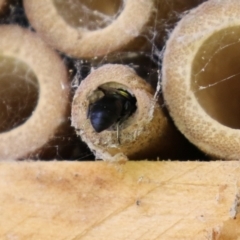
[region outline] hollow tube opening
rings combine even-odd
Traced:
[[[191,88],[197,100],[207,114],[220,123],[228,127],[236,129],[240,129],[240,27],[230,27],[215,33],[206,40],[197,53],[192,65]]]
[[[24,123],[31,115],[35,108],[37,104],[39,92],[39,87],[37,79],[33,71],[23,62],[13,58],[0,56],[0,133],[8,131]]]
[[[103,1],[95,0],[64,0],[66,1],[58,0],[53,0],[54,4],[60,16],[70,25],[76,28],[81,27],[87,29],[91,31],[106,27],[107,26],[112,23],[117,16],[121,10],[123,5],[123,0],[117,0],[114,1],[110,0],[101,0]]]

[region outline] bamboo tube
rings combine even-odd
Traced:
[[[81,1],[62,1],[56,0],[46,1],[24,0],[24,5],[27,16],[30,22],[41,37],[48,43],[55,48],[69,55],[76,57],[90,58],[104,55],[108,53],[126,48],[128,44],[141,34],[151,17],[154,7],[154,0],[146,1],[131,0],[121,1],[122,0],[115,1],[107,0],[99,2],[98,0],[92,1],[83,0]]]
[[[9,159],[17,159],[25,157],[40,149],[49,141],[50,141],[60,126],[66,122],[66,113],[67,109],[69,88],[67,82],[67,73],[64,65],[58,55],[54,52],[40,39],[33,33],[14,25],[1,25],[0,30],[1,35],[0,42],[0,87],[1,91],[0,100],[0,107],[1,111],[0,118],[0,159],[8,160]]]
[[[226,159],[240,159],[240,115],[239,106],[240,98],[239,92],[240,88],[239,77],[240,67],[238,62],[240,54],[239,48],[240,22],[239,16],[240,12],[240,1],[236,0],[210,0],[193,10],[180,21],[168,40],[163,60],[163,70],[162,84],[164,97],[168,108],[177,126],[188,139],[202,150],[211,156]]]
[[[89,1],[85,0],[64,1],[56,0],[47,1],[45,4],[32,0],[25,0],[24,2],[26,13],[31,23],[44,40],[59,50],[69,55],[79,58],[93,58],[99,56],[103,56],[112,52],[123,50],[136,51],[141,50],[143,51],[152,50],[154,44],[160,49],[166,40],[169,31],[176,23],[183,12],[196,6],[206,0],[167,0],[151,0],[147,1],[127,0],[118,0],[113,1],[109,0],[101,1],[100,5],[98,0]]]
[[[72,124],[75,128],[78,135],[80,135],[83,141],[87,143],[90,148],[95,154],[96,158],[112,161],[124,161],[128,159],[135,159],[154,158],[166,156],[172,156],[172,151],[175,154],[179,153],[177,146],[172,150],[173,145],[178,145],[180,149],[183,146],[179,142],[179,137],[173,129],[167,118],[158,104],[151,86],[136,74],[134,70],[126,66],[117,64],[107,64],[94,71],[84,80],[81,83],[75,94],[72,105]],[[103,96],[102,92],[98,91],[98,87],[107,89],[112,88],[119,89],[123,89],[127,91],[135,97],[137,101],[137,108],[136,112],[122,123],[120,129],[120,144],[118,140],[116,129],[108,129],[99,133],[94,130],[89,119],[87,118],[89,106]]]

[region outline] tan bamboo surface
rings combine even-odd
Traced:
[[[155,9],[154,0],[145,1],[131,0],[124,1],[124,8],[121,7],[121,1],[104,1],[99,4],[99,1],[72,1],[70,6],[66,1],[53,0],[47,1],[24,0],[24,7],[28,18],[31,24],[42,38],[53,47],[69,55],[76,57],[90,58],[105,55],[114,51],[121,50],[126,47],[137,37],[144,31],[146,26],[151,19],[152,14]],[[102,15],[106,15],[105,19],[96,19],[96,12]],[[108,18],[108,23],[95,29],[95,27]],[[94,21],[94,29],[88,26],[91,19]],[[85,10],[81,10],[82,6],[87,8]],[[118,16],[115,16],[119,10],[120,10]]]
[[[8,160],[23,158],[28,156],[34,153],[38,154],[40,149],[42,149],[66,123],[67,113],[69,106],[69,91],[67,70],[59,56],[54,51],[32,32],[15,25],[0,25],[1,36],[0,41],[0,68],[1,72],[0,77],[1,88],[6,90],[1,93],[0,138],[0,159]],[[15,127],[16,121],[16,116],[27,120]],[[5,95],[6,102],[1,98]],[[33,104],[35,98],[36,100],[36,105]],[[38,97],[33,97],[34,93]],[[21,102],[26,99],[26,103]],[[8,105],[12,100],[12,103]]]
[[[116,64],[108,64],[93,70],[81,83],[75,93],[72,105],[72,124],[75,128],[76,132],[95,154],[97,159],[103,159],[111,161],[125,161],[128,159],[141,159],[148,158],[148,159],[160,157],[160,158],[177,156],[182,154],[184,147],[187,147],[185,141],[175,129],[158,103],[154,91],[148,83],[138,76],[134,70],[126,65]],[[103,96],[102,92],[98,90],[98,87],[109,89],[125,89],[135,96],[137,108],[135,113],[134,113],[120,125],[119,137],[120,141],[119,143],[116,129],[110,129],[97,133],[92,126],[88,116],[89,106]]]
[[[24,0],[24,6],[29,20],[31,24],[41,36],[41,37],[55,48],[67,54],[75,57],[90,58],[104,56],[113,52],[125,50],[133,51],[146,50],[151,51],[153,45],[157,45],[160,49],[164,45],[169,33],[168,29],[172,29],[179,19],[179,16],[188,10],[195,7],[205,0],[150,0],[146,1],[132,0],[125,0],[127,1],[117,0],[113,1],[109,0],[103,0],[100,5],[98,0],[74,0],[70,1],[50,0],[45,2],[30,0]]]
[[[172,33],[167,43],[163,59],[162,78],[163,94],[170,113],[180,131],[193,143],[198,146],[201,150],[215,158],[236,160],[240,158],[240,135],[239,92],[240,88],[239,79],[239,67],[238,60],[240,52],[239,51],[240,1],[236,0],[209,0],[198,7],[182,18]]]
[[[238,212],[240,172],[240,163],[236,161],[228,162],[221,161],[211,162],[171,162],[167,161],[159,162],[128,162],[124,165],[111,164],[106,162],[0,162],[0,187],[1,191],[0,198],[0,239],[37,240],[51,240],[59,239],[75,240],[100,239],[108,240],[116,239],[123,240],[190,239],[233,239],[225,236],[238,236],[238,220],[234,220]]]

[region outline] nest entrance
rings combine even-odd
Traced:
[[[240,129],[240,27],[232,27],[220,31],[208,38],[200,48],[194,59],[192,67],[191,86],[194,93],[199,103],[207,113],[209,115],[220,123],[228,127],[236,129]]]
[[[0,56],[0,90],[1,88],[0,97],[0,132],[5,132],[10,130],[24,123],[31,115],[37,104],[39,92],[39,87],[37,79],[35,75],[28,65],[23,62],[13,58]]]

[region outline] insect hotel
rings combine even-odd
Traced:
[[[205,239],[217,240],[240,239],[239,195],[240,191],[240,112],[239,108],[240,74],[240,0],[117,0],[113,1],[81,0],[64,1],[58,0],[41,1],[31,0],[0,0],[0,7],[0,168],[0,239],[36,240],[49,239],[89,240],[98,239],[110,240]]]

